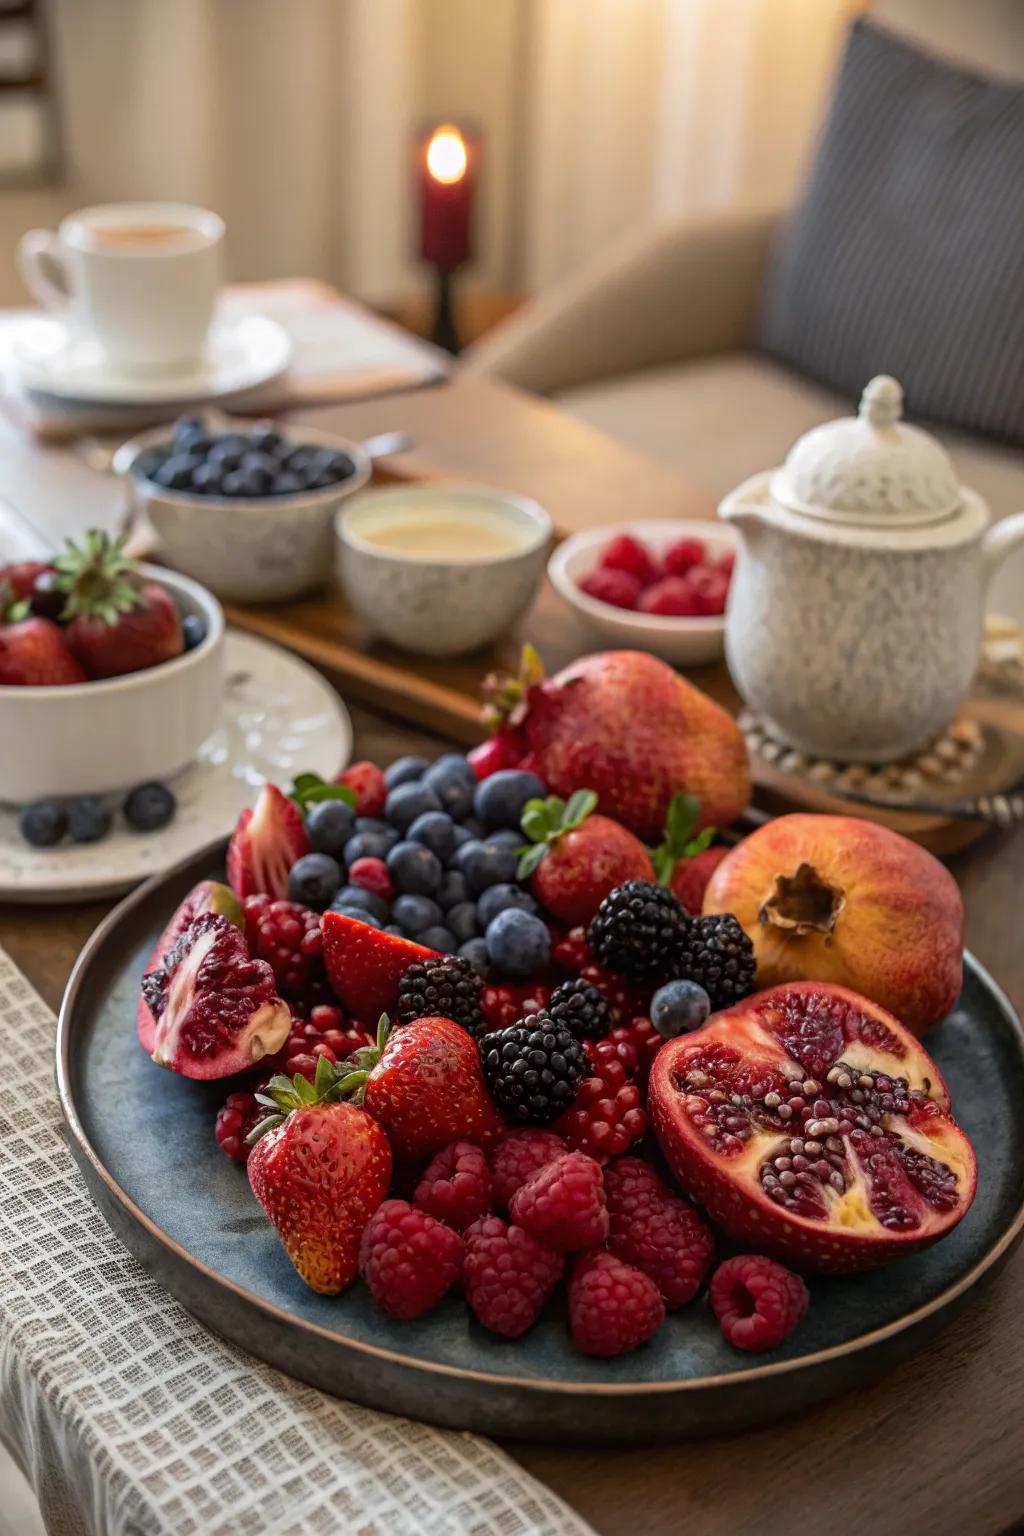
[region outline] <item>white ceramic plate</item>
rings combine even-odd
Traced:
[[[660,556],[675,540],[692,537],[700,539],[714,557],[739,550],[739,538],[732,525],[712,520],[663,519],[607,525],[583,530],[564,540],[554,551],[548,563],[548,576],[559,595],[577,611],[597,637],[620,646],[644,650],[676,664],[697,665],[719,660],[724,652],[725,616],[669,617],[621,609],[589,597],[577,584],[598,565],[601,550],[618,534],[631,534]]]
[[[165,375],[141,376],[122,373],[110,367],[98,345],[89,338],[74,335],[59,319],[31,316],[11,339],[11,356],[19,383],[26,389],[73,401],[125,404],[180,404],[205,402],[238,394],[274,379],[287,368],[293,350],[288,335],[278,323],[263,316],[245,315],[213,322],[202,358],[192,370]]]
[[[230,831],[241,810],[252,802],[257,788],[268,778],[280,783],[307,769],[331,778],[349,761],[352,745],[352,725],[344,704],[317,672],[279,646],[232,630],[226,636],[224,713],[221,725],[205,744],[196,763],[172,781],[179,805],[174,821],[162,831],[148,835],[134,832],[117,816],[113,833],[97,844],[79,845],[68,842],[52,849],[34,849],[19,836],[16,809],[0,806],[0,899],[40,903],[96,899],[119,894]]]

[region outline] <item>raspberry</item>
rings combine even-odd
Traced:
[[[625,1157],[605,1169],[605,1186],[611,1225],[609,1248],[621,1258],[643,1271],[654,1281],[670,1311],[690,1301],[697,1293],[713,1259],[714,1247],[711,1235],[701,1216],[665,1186],[654,1169],[640,1158]]]
[[[379,858],[365,857],[354,861],[348,871],[348,879],[350,883],[375,894],[390,902],[395,894],[393,884],[385,862]]]
[[[669,576],[653,584],[642,593],[637,606],[641,612],[664,616],[694,616],[702,611],[698,606],[689,580],[685,577]]]
[[[492,1215],[481,1218],[466,1231],[462,1278],[467,1303],[483,1326],[507,1338],[518,1338],[535,1320],[560,1278],[564,1267],[564,1256],[542,1244],[521,1228]]]
[[[585,927],[580,926],[570,930],[552,944],[552,960],[557,967],[571,976],[579,976],[585,966],[594,961],[587,944]]]
[[[633,610],[637,608],[643,589],[640,579],[623,570],[598,567],[579,581],[579,589],[589,597],[618,608]]]
[[[715,564],[717,569],[721,571],[730,579],[735,567],[737,555],[735,551],[729,550],[719,556]]]
[[[322,956],[322,936],[320,928],[320,915],[294,902],[271,899],[263,893],[246,898],[244,909],[246,936],[252,956],[270,963],[281,997],[307,1002],[320,999],[328,992]]]
[[[573,1151],[544,1166],[514,1193],[508,1206],[512,1220],[548,1246],[564,1251],[575,1251],[602,1243],[608,1237],[609,1221],[600,1166],[594,1159]]]
[[[388,1199],[378,1208],[364,1230],[360,1246],[359,1267],[376,1305],[394,1318],[407,1319],[421,1315],[439,1302],[458,1276],[464,1247],[458,1234],[429,1214],[400,1199]]]
[[[677,540],[669,546],[664,555],[664,566],[670,576],[682,577],[692,568],[702,564],[706,558],[705,546],[701,540],[690,537]]]
[[[615,537],[601,551],[600,566],[607,570],[624,571],[638,579],[643,586],[657,578],[658,571],[646,545],[628,534]]]
[[[585,1353],[600,1356],[614,1356],[636,1348],[653,1334],[665,1319],[665,1306],[653,1280],[611,1252],[599,1251],[581,1256],[576,1260],[569,1282],[569,1311],[572,1336],[578,1348]]]
[[[628,1025],[614,1029],[608,1038],[614,1043],[623,1043],[631,1045],[637,1053],[639,1081],[646,1085],[655,1056],[665,1042],[648,1017],[642,1016],[634,1016]]]
[[[491,1208],[491,1175],[485,1156],[479,1147],[467,1142],[456,1142],[441,1150],[430,1162],[416,1187],[413,1199],[415,1205],[461,1232]]]
[[[512,1131],[498,1147],[492,1156],[492,1190],[496,1202],[506,1208],[516,1191],[543,1167],[564,1155],[566,1148],[564,1143],[554,1131],[538,1128]]]
[[[590,960],[579,972],[580,978],[588,982],[601,992],[608,1005],[613,1024],[617,1026],[623,1025],[641,1009],[640,999],[648,995],[623,977],[607,970],[597,962]]]
[[[687,579],[695,613],[703,615],[718,615],[724,614],[730,579],[728,573],[712,567],[700,566],[691,571]]]
[[[726,1340],[738,1349],[754,1352],[772,1349],[782,1342],[800,1322],[807,1310],[808,1292],[803,1279],[762,1255],[748,1255],[732,1257],[718,1267],[711,1279],[709,1293],[711,1305]]]
[[[628,1151],[647,1131],[647,1117],[639,1087],[631,1081],[622,1062],[613,1058],[604,1062],[599,1071],[583,1079],[573,1105],[554,1125],[570,1149],[586,1154],[602,1165]]]
[[[383,815],[387,796],[387,789],[383,773],[376,764],[364,760],[352,764],[337,777],[336,782],[351,789],[355,795],[355,810],[358,817],[376,818]]]
[[[214,1129],[215,1138],[222,1151],[235,1162],[244,1165],[247,1161],[251,1149],[244,1143],[246,1138],[260,1121],[272,1112],[257,1102],[254,1091],[236,1091],[229,1094],[217,1113]],[[257,1086],[262,1091],[263,1083]]]
[[[481,1005],[486,1022],[491,1032],[508,1028],[526,1016],[546,1009],[551,989],[539,983],[526,983],[520,984],[506,983],[499,985],[486,985],[482,988]]]

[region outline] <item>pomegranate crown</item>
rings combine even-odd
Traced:
[[[565,801],[555,796],[527,801],[520,824],[529,842],[519,850],[520,857],[516,876],[523,881],[533,874],[551,847],[563,836],[582,825],[598,805],[598,795],[592,789],[578,789]]]
[[[257,1102],[270,1112],[253,1128],[245,1143],[251,1147],[265,1134],[283,1123],[294,1110],[345,1100],[361,1106],[370,1072],[382,1055],[390,1033],[388,1014],[382,1014],[379,1019],[375,1042],[372,1046],[361,1047],[343,1061],[334,1063],[324,1056],[319,1057],[313,1082],[299,1072],[291,1078],[284,1074],[274,1075],[263,1090],[255,1095]]]
[[[508,724],[517,724],[526,716],[529,690],[544,681],[545,675],[544,665],[535,647],[527,641],[522,650],[518,673],[494,672],[487,675],[482,684],[483,703],[482,718],[489,732],[493,734]]]
[[[69,539],[65,551],[54,560],[57,589],[67,595],[61,617],[65,622],[80,617],[93,617],[113,626],[122,614],[144,605],[136,564],[125,551],[126,534],[114,540],[105,531],[93,528],[87,531],[80,545]]]
[[[662,843],[650,854],[660,885],[669,886],[676,866],[681,860],[694,857],[708,847],[713,839],[716,828],[708,827],[694,835],[700,812],[700,802],[697,797],[684,793],[678,793],[673,796],[668,809]]]

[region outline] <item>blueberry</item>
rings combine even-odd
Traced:
[[[358,859],[369,857],[383,859],[399,840],[399,835],[389,828],[378,831],[358,831],[346,842],[344,850],[344,861],[350,868]]]
[[[437,903],[425,895],[409,894],[401,894],[394,900],[392,911],[393,919],[409,934],[416,937],[422,930],[442,924],[442,912]]]
[[[112,823],[112,815],[99,797],[87,795],[73,799],[68,806],[67,816],[69,833],[73,841],[81,843],[91,843],[101,840],[109,833]]]
[[[58,621],[67,601],[67,596],[57,584],[60,578],[56,572],[51,570],[44,570],[34,580],[30,602],[33,615]]]
[[[473,938],[464,943],[459,947],[458,954],[469,961],[478,974],[486,977],[489,967],[488,953],[486,942],[483,938]]]
[[[397,892],[404,894],[431,895],[439,888],[443,872],[441,864],[436,855],[419,842],[403,841],[396,844],[387,855],[386,860],[388,870]]]
[[[395,760],[384,773],[385,783],[389,791],[402,785],[420,779],[428,766],[427,759],[417,756],[404,756]]]
[[[331,906],[330,910],[375,928],[380,928],[382,925],[374,915],[366,909],[344,905]],[[394,928],[389,928],[388,931],[395,932]]]
[[[304,489],[303,483],[300,477],[289,470],[281,470],[274,476],[269,489],[271,495],[285,495],[296,494]]]
[[[257,427],[250,433],[249,442],[252,449],[264,455],[279,458],[287,452],[287,446],[279,433],[271,428],[263,428]]]
[[[279,462],[271,456],[263,453],[250,451],[244,454],[240,467],[242,473],[259,477],[263,484],[266,490],[280,470]]]
[[[150,781],[134,787],[127,797],[124,806],[124,816],[131,826],[142,832],[150,832],[158,830],[169,824],[176,812],[177,804],[174,794],[166,785],[158,781]]]
[[[455,850],[455,828],[450,816],[442,811],[427,811],[417,817],[408,829],[408,836],[411,840],[423,843],[427,847],[443,862],[450,858]]]
[[[331,487],[336,483],[336,479],[330,472],[319,470],[314,466],[302,476],[305,489],[311,491],[323,490]]]
[[[440,801],[434,792],[419,782],[407,782],[390,791],[387,797],[385,808],[386,820],[403,832],[407,832],[415,820],[428,811],[439,811],[441,807]]]
[[[478,784],[474,799],[474,812],[488,829],[506,828],[519,829],[524,807],[529,800],[546,796],[546,787],[536,775],[527,771],[515,769],[500,770]]]
[[[454,861],[455,866],[465,877],[468,890],[471,896],[477,897],[493,885],[514,882],[518,861],[512,850],[492,843],[472,840],[457,850]]]
[[[445,924],[459,942],[463,943],[477,936],[480,932],[476,906],[470,900],[453,905],[445,914]]]
[[[475,830],[465,825],[456,825],[455,830],[455,843],[456,851],[466,843],[478,839],[481,834],[482,829]]]
[[[289,898],[314,910],[321,911],[328,907],[338,892],[342,880],[341,869],[335,859],[322,852],[312,852],[298,859],[289,872],[288,890]]]
[[[186,438],[201,434],[205,431],[205,424],[202,417],[198,415],[183,415],[174,422],[172,435],[174,444]]]
[[[137,477],[144,479],[153,479],[156,471],[166,460],[171,455],[162,449],[153,448],[136,455],[131,464],[131,473]]]
[[[193,474],[199,467],[202,461],[198,456],[187,454],[174,454],[163,463],[153,476],[154,480],[164,488],[179,490],[191,488]]]
[[[197,466],[192,475],[190,488],[200,494],[218,495],[222,494],[223,469],[219,464],[204,461]]]
[[[485,935],[488,957],[495,967],[506,976],[523,979],[535,975],[547,966],[550,956],[550,935],[547,927],[539,917],[517,908],[508,908],[500,913],[489,925]]]
[[[283,462],[289,469],[299,475],[304,475],[316,458],[316,450],[306,445],[300,445],[291,449],[284,455]]]
[[[711,1011],[710,999],[706,990],[690,979],[677,979],[664,984],[655,992],[650,1005],[650,1018],[658,1032],[667,1040],[700,1027],[707,1019]]]
[[[189,652],[195,649],[206,639],[207,631],[205,624],[199,616],[194,614],[188,614],[182,618],[182,633],[185,651]]]
[[[226,496],[253,499],[258,498],[262,495],[265,488],[262,476],[249,474],[239,467],[225,474],[222,483],[222,494]]]
[[[56,802],[43,800],[26,806],[19,814],[19,830],[24,840],[36,847],[52,847],[61,841],[67,829],[67,815],[63,806]]]
[[[216,439],[206,455],[211,462],[219,462],[226,467],[236,468],[249,447],[249,439],[240,433],[226,433]],[[228,460],[232,461],[228,467]]]
[[[426,769],[422,776],[422,782],[436,793],[444,809],[455,819],[460,821],[471,813],[477,780],[472,768],[465,757],[459,754],[445,754]]]
[[[525,838],[521,830],[502,829],[486,834],[486,842],[506,847],[517,853],[524,846]]]
[[[416,942],[426,947],[442,953],[454,953],[458,946],[455,936],[446,928],[442,926],[432,926],[420,932],[416,937]]]
[[[466,901],[468,897],[468,890],[464,875],[456,869],[447,869],[436,894],[436,899],[443,910],[447,911],[451,908]]]
[[[513,908],[536,914],[538,910],[537,903],[528,891],[516,884],[503,883],[491,887],[482,894],[477,905],[477,912],[481,926],[486,929],[500,912]]]
[[[355,827],[355,813],[353,808],[343,801],[330,799],[314,803],[309,810],[306,823],[310,844],[314,851],[327,854],[340,861],[344,856],[346,844],[353,835]]]
[[[387,922],[390,912],[389,903],[380,895],[355,885],[344,885],[333,898],[332,906],[360,910],[370,913],[381,923]]]
[[[410,936],[398,925],[393,923],[385,925],[383,931],[394,936],[405,938]]]
[[[482,840],[486,834],[485,829],[482,823],[474,817],[468,817],[463,820],[462,824],[471,837]]]
[[[385,820],[375,817],[357,816],[355,823],[355,832],[360,833],[383,834],[391,839],[391,845],[399,840],[399,834]]]

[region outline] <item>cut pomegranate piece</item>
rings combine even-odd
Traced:
[[[679,1182],[732,1237],[806,1270],[837,1273],[871,1268],[923,1248],[952,1229],[969,1208],[975,1193],[976,1169],[973,1147],[949,1114],[949,1096],[940,1073],[917,1040],[892,1015],[846,988],[800,981],[755,995],[711,1019],[704,1027],[664,1045],[654,1060],[648,1108],[660,1145]]]
[[[230,888],[222,883],[207,880],[198,883],[185,897],[165,928],[146,964],[144,974],[159,970],[173,947],[194,920],[203,913],[212,912],[223,916],[240,929],[244,921],[241,903]],[[147,1053],[153,1054],[156,1023],[144,993],[140,996],[137,1008],[137,1029],[140,1042]]]
[[[291,1028],[290,1010],[277,994],[273,973],[267,962],[250,957],[244,936],[227,917],[208,911],[191,922],[173,944],[160,967],[145,974],[142,983],[143,996],[154,1021],[151,1055],[157,1063],[191,1079],[217,1079],[253,1068],[282,1046]]]

